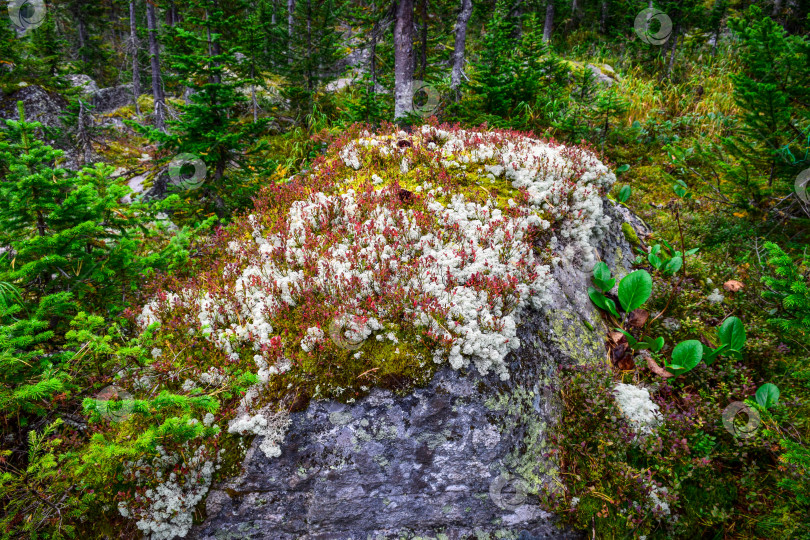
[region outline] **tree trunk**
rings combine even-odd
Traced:
[[[370,63],[369,67],[371,82],[371,93],[376,93],[377,68],[376,61],[376,53],[377,45],[380,29],[380,23],[375,19],[372,29],[372,33],[370,47]],[[372,13],[376,13],[376,3],[372,1]]]
[[[600,31],[603,35],[607,33],[607,21],[609,13],[609,7],[608,0],[602,0],[601,6],[600,21]]]
[[[87,64],[86,48],[85,50],[87,41],[86,28],[83,15],[82,16],[81,10],[77,10],[78,24],[78,35],[79,43],[80,59],[83,64]]]
[[[287,0],[287,7],[288,15],[287,19],[288,31],[288,48],[287,53],[288,57],[287,60],[288,64],[292,64],[293,62],[292,40],[294,24],[294,20],[295,0]]]
[[[148,33],[149,39],[149,48],[152,76],[152,86],[154,102],[154,124],[155,128],[161,131],[165,131],[165,96],[162,85],[160,65],[160,55],[159,46],[157,38],[157,21],[154,0],[146,0]]]
[[[672,35],[673,43],[667,69],[667,78],[669,78],[673,68],[677,46],[680,27],[680,23],[676,23],[674,30]]]
[[[119,24],[118,18],[118,14],[116,9],[115,0],[109,0],[109,5],[110,9],[109,14],[109,18],[111,29],[111,34],[114,41],[119,41],[118,28]]]
[[[421,12],[420,16],[422,20],[421,33],[420,56],[420,79],[424,79],[426,75],[427,53],[428,29],[428,0],[421,0]]]
[[[547,43],[549,42],[551,38],[554,20],[555,8],[554,4],[554,0],[547,0],[545,19],[543,34],[543,41]]]
[[[165,15],[166,21],[166,25],[172,27],[176,25],[178,21],[177,20],[177,12],[176,7],[174,1],[170,1]]]
[[[130,0],[129,6],[130,26],[130,51],[132,55],[132,71],[133,97],[136,114],[140,114],[138,102],[138,98],[141,92],[140,81],[140,74],[138,58],[138,53],[139,49],[137,35],[137,24],[135,4],[135,0]]]
[[[781,12],[783,3],[782,0],[775,0],[771,14],[771,19],[776,19],[777,17],[780,13]]]
[[[455,31],[455,40],[454,49],[452,57],[453,62],[451,76],[451,88],[457,92],[460,86],[462,77],[465,58],[465,51],[468,22],[472,12],[472,0],[461,0],[461,8],[456,22]]]
[[[395,120],[402,118],[413,109],[413,78],[414,68],[413,45],[413,22],[414,0],[399,0],[396,11],[396,21],[394,31],[395,80],[395,111],[394,116]]]

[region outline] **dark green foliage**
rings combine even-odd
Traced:
[[[801,341],[806,341],[810,330],[810,290],[808,289],[806,273],[776,244],[769,242],[764,245],[768,255],[767,261],[769,269],[769,273],[763,277],[763,282],[767,289],[764,293],[764,297],[775,302],[777,306],[769,322],[783,330],[790,339]],[[806,266],[806,261],[802,261],[802,266]]]

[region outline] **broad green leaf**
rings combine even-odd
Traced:
[[[603,310],[608,311],[608,307],[606,302],[608,299],[599,291],[593,287],[588,287],[588,294],[593,303],[599,308]]]
[[[610,291],[615,284],[615,279],[612,278],[610,270],[607,264],[601,261],[594,266],[593,273],[593,280],[597,287],[606,292]]]
[[[618,318],[619,316],[618,311],[614,302],[610,299],[606,299],[606,304],[610,313],[614,315],[614,317]]]
[[[662,262],[660,258],[655,254],[651,252],[648,256],[648,260],[652,267],[658,270],[662,267]]]
[[[658,352],[663,348],[664,344],[664,338],[662,337],[658,337],[658,338],[651,342],[651,344],[650,348],[653,353],[657,353]]]
[[[618,198],[619,202],[624,203],[629,199],[632,193],[632,189],[629,185],[625,185],[619,190]]]
[[[755,396],[758,404],[767,409],[771,407],[777,403],[780,396],[780,392],[777,386],[771,383],[765,383],[757,390]]]
[[[718,330],[718,336],[720,343],[728,345],[729,349],[740,352],[744,346],[746,339],[746,333],[742,321],[736,317],[728,317],[722,324]]]
[[[671,275],[677,272],[681,268],[683,264],[683,260],[680,256],[676,256],[669,260],[663,269],[664,273]]]
[[[623,164],[616,169],[616,173],[621,173],[625,172],[630,169],[630,165],[628,164]]]
[[[649,273],[644,270],[636,270],[623,278],[619,284],[618,295],[620,303],[626,312],[630,312],[638,308],[648,300],[652,291],[652,279]]]
[[[698,340],[687,340],[676,345],[672,352],[672,359],[673,365],[669,366],[678,371],[678,373],[672,372],[677,375],[686,372],[697,366],[703,356],[703,346]]]
[[[695,248],[690,250],[689,249],[686,253],[686,256],[690,256],[698,252],[700,248]]]

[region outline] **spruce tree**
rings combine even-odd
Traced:
[[[224,36],[226,29],[236,25],[237,17],[233,14],[227,14],[216,0],[199,0],[174,29],[167,56],[170,68],[174,74],[170,79],[175,85],[187,88],[190,93],[188,102],[179,105],[179,115],[167,122],[168,133],[131,123],[133,127],[159,143],[167,162],[179,154],[191,154],[205,162],[206,172],[201,189],[185,193],[203,204],[198,209],[205,213],[215,212],[219,217],[225,217],[229,204],[233,206],[238,199],[243,205],[251,194],[238,189],[242,177],[238,171],[246,168],[251,142],[267,121],[244,122],[238,117],[248,99],[245,90],[250,81],[236,77],[233,69],[239,65],[236,54],[240,50]]]

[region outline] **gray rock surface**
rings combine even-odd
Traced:
[[[93,79],[87,75],[83,74],[70,74],[65,76],[66,79],[72,87],[80,88],[85,95],[91,95],[98,91],[99,87]]]
[[[555,305],[544,312],[526,311],[518,331],[522,346],[508,357],[511,377],[506,383],[494,376],[482,377],[474,371],[455,371],[446,367],[437,372],[429,385],[402,397],[381,388],[349,405],[331,401],[311,402],[306,411],[295,413],[278,458],[269,459],[259,450],[260,436],[249,447],[240,475],[212,487],[206,502],[206,519],[188,534],[191,539],[251,539],[506,538],[580,538],[579,532],[558,530],[554,517],[540,508],[536,495],[543,487],[557,494],[561,488],[555,464],[548,454],[547,434],[558,413],[555,372],[560,364],[599,362],[605,357],[603,324],[586,295],[590,272],[569,263],[555,269]],[[616,225],[598,247],[599,255],[620,277],[626,273],[632,259],[631,249],[621,231],[622,213],[606,200],[606,209]]]
[[[91,103],[95,107],[95,113],[106,113],[114,111],[133,102],[133,92],[132,83],[122,85],[99,89],[92,94]]]
[[[18,120],[17,102],[21,100],[24,104],[24,108],[27,120],[39,122],[49,128],[62,128],[60,117],[68,103],[63,97],[54,92],[49,92],[36,85],[24,85],[10,95],[4,95],[0,101],[0,118]]]

